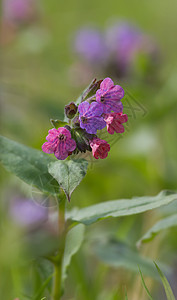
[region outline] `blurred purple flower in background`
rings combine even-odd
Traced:
[[[151,58],[156,50],[155,42],[153,42],[151,38],[145,34],[137,27],[133,25],[126,22],[118,22],[112,26],[107,29],[106,36],[106,41],[117,65],[122,71],[128,71],[128,69],[132,67],[132,63],[134,63],[136,59],[136,56],[143,54]],[[147,46],[151,44],[151,47]]]
[[[2,6],[3,18],[7,21],[14,23],[19,23],[17,24],[25,23],[29,21],[33,18],[35,14],[34,5],[34,0],[3,0]]]
[[[86,27],[81,29],[76,33],[74,44],[74,46],[75,52],[88,62],[97,63],[103,63],[105,58],[107,58],[108,54],[107,48],[106,45],[103,34],[98,30],[97,29],[89,28]]]
[[[48,213],[47,208],[37,205],[33,200],[29,199],[15,199],[12,203],[10,207],[10,214],[13,220],[18,224],[22,226],[26,226],[26,227],[30,226],[34,226],[43,222],[47,220],[47,217]]]
[[[142,41],[143,36],[140,30],[134,26],[129,24],[125,22],[126,23],[118,23],[109,28],[108,29],[106,35],[106,41],[110,48],[110,50],[115,56],[119,63],[127,64],[133,57],[134,53],[138,50],[141,44],[141,39]]]
[[[82,82],[82,78],[86,77],[85,73],[90,72],[89,67],[91,68],[94,74],[101,76],[108,74],[111,76],[115,76],[119,78],[124,77],[128,77],[129,75],[133,75],[142,77],[150,75],[152,78],[152,71],[154,75],[155,73],[154,69],[156,68],[159,61],[159,50],[156,43],[151,36],[146,34],[136,26],[125,21],[123,22],[116,22],[112,25],[106,28],[104,32],[100,32],[98,29],[83,27],[75,34],[74,45],[75,52],[78,56],[82,65],[82,75],[78,72],[80,71],[74,72],[75,82],[78,75],[79,77],[79,82]]]

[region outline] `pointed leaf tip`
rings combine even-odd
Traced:
[[[58,161],[50,164],[48,170],[51,175],[55,178],[61,187],[64,191],[68,199],[69,202],[71,198],[71,196],[76,187],[80,184],[81,180],[85,177],[87,171],[88,163],[86,160],[82,159],[77,159],[79,160],[72,160]]]

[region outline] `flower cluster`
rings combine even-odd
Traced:
[[[50,129],[46,139],[48,140],[42,145],[42,150],[48,154],[54,153],[57,159],[63,160],[73,153],[76,154],[80,152],[92,151],[93,156],[97,159],[99,158],[103,159],[106,158],[110,149],[110,145],[105,140],[101,140],[97,135],[97,131],[107,127],[107,131],[111,134],[124,132],[124,126],[121,124],[127,122],[128,118],[126,114],[123,114],[123,105],[121,100],[124,96],[124,91],[122,87],[118,85],[114,85],[114,82],[109,78],[105,78],[104,80],[98,81],[94,80],[82,97],[79,106],[72,102],[65,106],[65,115],[68,121],[64,123],[64,127]],[[61,123],[63,126],[63,122],[55,120],[51,123],[56,127],[58,127]]]

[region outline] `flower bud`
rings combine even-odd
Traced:
[[[90,142],[90,141],[95,135],[88,134],[86,131],[80,128],[76,129],[73,129],[72,132],[72,136],[75,141],[76,141],[77,149],[78,150],[81,152],[91,151]]]
[[[77,112],[77,107],[74,102],[70,102],[69,104],[65,106],[65,115],[68,117],[66,118],[72,119],[75,115]]]

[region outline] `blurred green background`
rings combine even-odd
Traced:
[[[51,127],[49,118],[62,118],[65,104],[76,99],[85,87],[83,84],[75,86],[70,78],[73,76],[71,67],[74,62],[75,58],[72,52],[72,39],[74,32],[84,25],[92,24],[103,30],[112,19],[125,19],[141,28],[144,32],[152,36],[158,44],[160,60],[157,72],[157,78],[150,81],[145,79],[135,78],[115,81],[115,84],[120,84],[130,93],[129,102],[134,105],[133,98],[141,105],[146,113],[143,116],[143,110],[134,116],[130,109],[125,110],[130,116],[127,130],[121,139],[114,143],[107,159],[102,161],[92,161],[87,175],[78,189],[74,192],[68,208],[76,206],[82,207],[103,201],[147,195],[155,195],[164,189],[176,190],[177,176],[177,137],[176,133],[177,123],[177,72],[176,57],[177,41],[176,37],[177,23],[176,15],[177,5],[176,0],[164,1],[157,0],[141,1],[136,0],[106,1],[84,1],[79,0],[63,2],[56,0],[36,0],[36,16],[33,21],[15,28],[3,27],[3,36],[1,46],[1,80],[0,84],[1,112],[1,134],[29,146],[40,149],[45,140],[47,132]],[[0,279],[0,299],[5,300],[13,300],[24,285],[28,295],[40,281],[36,271],[32,267],[35,261],[28,252],[28,243],[15,243],[21,236],[21,230],[15,226],[8,214],[8,203],[15,197],[22,195],[27,197],[26,187],[20,181],[1,168],[0,181],[2,198],[0,212]],[[67,283],[70,288],[66,292],[66,299],[123,299],[120,289],[126,285],[128,292],[129,300],[147,299],[140,284],[139,277],[122,270],[113,270],[98,263],[91,255],[84,261],[88,247],[85,251],[81,250],[74,260],[70,271]],[[160,214],[165,214],[165,210],[161,213],[150,212],[140,216],[125,218],[118,220],[106,220],[99,225],[98,235],[105,235],[107,231],[113,236],[134,245],[144,232],[158,219]],[[172,229],[165,237],[162,235],[150,244],[142,247],[141,251],[153,259],[160,259],[173,267],[177,259],[175,255],[177,247],[176,238],[176,230]],[[156,290],[156,299],[164,299],[155,282]],[[97,225],[92,225],[90,232],[95,231]],[[110,73],[101,75],[109,78]],[[88,292],[91,285],[93,293]],[[97,292],[99,285],[102,293]],[[30,262],[31,270],[27,269]],[[7,290],[10,284],[12,290]]]

